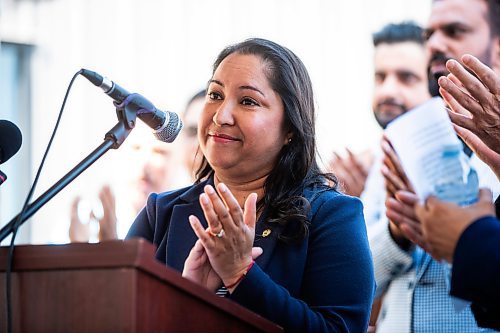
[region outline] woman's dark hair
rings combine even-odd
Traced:
[[[304,188],[308,186],[320,187],[326,190],[332,187],[336,188],[337,184],[335,177],[331,174],[323,174],[318,167],[316,160],[315,125],[314,103],[312,85],[307,70],[299,58],[288,49],[268,40],[256,38],[252,38],[226,48],[218,56],[213,66],[213,74],[226,57],[234,53],[245,55],[254,55],[260,57],[267,66],[267,77],[273,90],[279,94],[284,104],[285,120],[285,128],[292,133],[291,141],[282,148],[279,154],[277,163],[265,181],[264,190],[264,197],[258,203],[258,209],[266,208],[266,222],[286,225],[285,231],[279,238],[285,242],[298,241],[305,238],[308,232],[308,223],[307,214],[310,207],[309,203],[302,195]],[[197,172],[197,183],[214,173],[204,156],[201,165]]]

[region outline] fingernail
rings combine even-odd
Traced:
[[[208,185],[206,186],[205,187],[205,192],[207,192],[209,194],[213,194],[215,192],[212,186]]]
[[[195,222],[195,219],[193,215],[190,215],[188,218],[189,221],[192,226],[194,226]]]
[[[207,195],[204,193],[203,192],[200,196],[200,201],[201,199],[202,204],[207,205],[208,205],[209,201]]]
[[[227,191],[227,187],[224,183],[220,183],[218,186],[219,191],[221,192],[225,192]]]
[[[446,66],[448,69],[452,69],[456,68],[456,61],[452,59],[451,59],[447,61]]]
[[[447,83],[447,79],[443,76],[441,76],[438,80],[438,82],[439,86],[444,87],[446,86],[448,82]]]

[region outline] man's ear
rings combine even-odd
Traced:
[[[491,66],[497,75],[500,75],[500,36],[494,38],[491,51]]]

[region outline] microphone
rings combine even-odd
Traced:
[[[5,162],[18,152],[22,144],[22,136],[21,132],[17,126],[11,122],[7,120],[0,120],[0,164]]]
[[[126,90],[114,82],[102,76],[95,72],[86,69],[82,69],[81,74],[97,87],[99,87],[116,102],[115,105],[119,107],[123,103],[132,104],[138,109],[137,116],[150,127],[154,130],[153,134],[158,139],[164,142],[173,142],[182,128],[182,122],[176,113],[167,111],[167,112],[159,110],[148,100],[140,94],[131,94]]]

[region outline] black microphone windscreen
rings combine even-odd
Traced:
[[[22,136],[21,132],[17,126],[11,122],[7,120],[0,120],[0,164],[5,162],[18,152],[22,144]]]

